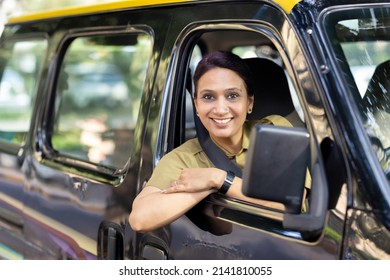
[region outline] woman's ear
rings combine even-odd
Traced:
[[[254,96],[249,96],[248,99],[248,112],[249,114],[252,113],[254,104]]]

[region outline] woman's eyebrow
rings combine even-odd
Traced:
[[[201,94],[204,93],[210,93],[215,92],[213,90],[209,89],[204,89],[198,92]]]
[[[243,91],[242,88],[238,87],[230,87],[232,88],[227,88],[222,91],[226,92],[233,91],[238,91],[242,92]],[[206,93],[212,93],[216,92],[216,90],[205,88],[207,89],[201,89],[203,90],[199,91],[199,94]]]
[[[234,90],[242,92],[242,88],[238,87],[233,87],[225,89],[225,91],[230,91]]]

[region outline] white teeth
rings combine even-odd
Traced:
[[[226,124],[227,123],[232,119],[214,119],[214,121],[221,124]]]

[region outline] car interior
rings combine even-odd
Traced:
[[[304,119],[295,89],[285,67],[279,51],[269,38],[262,34],[256,32],[240,31],[235,30],[227,31],[215,30],[217,31],[209,31],[199,36],[192,53],[190,64],[190,77],[191,84],[187,80],[185,100],[185,136],[178,145],[187,140],[194,137],[198,137],[201,145],[214,165],[226,170],[232,170],[242,178],[242,171],[232,164],[230,160],[226,160],[226,155],[222,153],[219,149],[214,149],[215,145],[207,143],[208,133],[194,113],[194,106],[192,100],[192,91],[194,87],[192,84],[192,76],[195,71],[197,64],[203,55],[215,50],[223,50],[230,51],[238,55],[246,61],[253,74],[254,84],[254,105],[252,114],[248,115],[248,121],[260,120],[271,115],[279,115],[285,117],[293,127],[305,127]]]
[[[270,115],[280,115],[286,118],[294,126],[302,127],[305,126],[303,117],[297,96],[284,66],[280,55],[273,43],[265,36],[254,32],[230,30],[226,31],[216,31],[204,33],[199,39],[194,49],[190,65],[191,71],[193,73],[199,60],[203,54],[216,50],[225,50],[233,52],[245,59],[254,76],[255,101],[252,114],[248,116],[248,120],[259,120]],[[196,128],[194,120],[193,105],[189,94],[186,94],[186,125],[185,140],[196,137]]]

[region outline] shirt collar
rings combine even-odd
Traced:
[[[247,122],[245,122],[243,126],[243,135],[242,146],[241,150],[236,154],[238,155],[234,155],[230,153],[225,149],[213,141],[229,158],[233,158],[240,155],[245,151],[248,149],[249,145],[250,135],[251,131],[251,127],[249,123]]]
[[[244,125],[243,133],[243,137],[242,148],[244,149],[248,149],[249,147],[249,143],[251,130],[251,126],[247,123],[249,122],[245,122]]]

